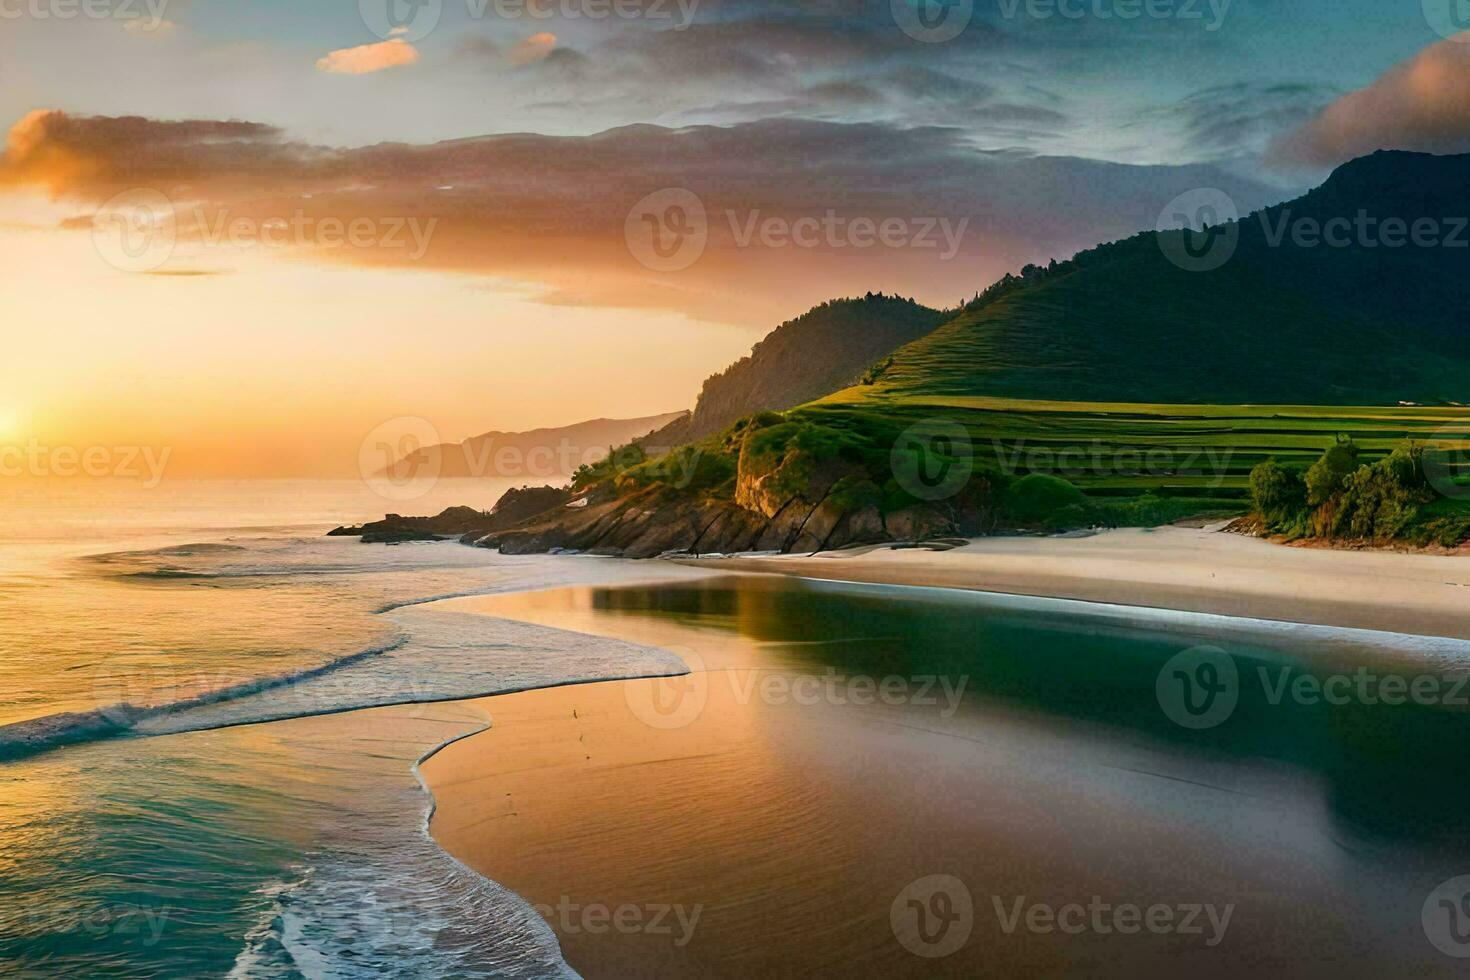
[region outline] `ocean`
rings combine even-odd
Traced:
[[[989,896],[1208,900],[1238,910],[1227,946],[1191,953],[1191,975],[1237,975],[1247,964],[1277,975],[1451,975],[1470,951],[1458,911],[1438,890],[1470,872],[1470,786],[1462,776],[1470,712],[1446,696],[1440,704],[1301,696],[1301,675],[1437,677],[1458,685],[1470,674],[1470,643],[945,590],[715,575],[671,563],[505,555],[452,542],[365,546],[328,528],[404,509],[348,482],[7,485],[0,505],[0,977],[564,977],[621,962],[619,975],[682,975],[697,962],[716,972],[731,951],[756,959],[804,948],[820,962],[892,967],[891,975],[969,975],[1008,962],[1021,971],[1067,963],[1087,975],[1184,963],[1178,937],[1152,948],[1115,937],[1014,937],[1002,928],[942,962],[912,955],[890,885],[956,873]],[[966,693],[940,720],[843,696],[842,704],[731,710],[710,748],[607,722],[625,744],[598,757],[580,741],[600,715],[543,730],[576,764],[537,775],[534,760],[491,758],[534,795],[601,785],[605,795],[556,821],[508,822],[464,838],[489,848],[486,878],[439,847],[421,764],[495,725],[488,695],[685,671],[684,654],[718,636],[755,656],[763,690],[805,691],[804,681],[844,677],[951,677]],[[687,888],[689,902],[710,906],[689,949],[650,949],[634,937],[559,933],[529,902],[491,878],[545,900],[584,893],[597,901],[654,875],[654,898]],[[505,488],[444,481],[412,511],[490,505]],[[440,599],[534,591],[544,596],[478,600],[536,614],[489,615]],[[454,791],[465,814],[482,805],[483,786]],[[823,832],[858,811],[862,833]],[[742,820],[749,832],[703,837]],[[849,937],[827,950],[814,934]]]
[[[374,546],[323,535],[333,526],[401,509],[355,482],[203,482],[144,487],[103,483],[11,486],[0,508],[0,895],[0,976],[111,976],[121,977],[556,976],[566,973],[551,933],[523,902],[451,860],[426,835],[431,800],[418,780],[416,762],[442,745],[486,727],[487,716],[454,700],[575,680],[669,673],[683,669],[671,654],[545,628],[435,611],[424,601],[447,596],[612,581],[626,575],[620,563],[507,557],[451,543]],[[489,507],[505,488],[487,481],[446,481],[412,510],[429,514],[453,503]]]

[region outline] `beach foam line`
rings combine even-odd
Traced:
[[[368,659],[386,654],[403,647],[408,641],[408,636],[400,636],[390,642],[353,653],[313,668],[244,682],[222,688],[194,697],[152,706],[139,706],[124,702],[85,712],[56,713],[0,727],[0,760],[19,758],[65,745],[123,736],[144,721],[196,708],[235,700],[320,677]]]

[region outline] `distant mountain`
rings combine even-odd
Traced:
[[[648,440],[649,445],[667,447],[683,444],[723,430],[738,419],[761,411],[782,410],[805,403],[857,382],[871,365],[897,348],[932,332],[948,315],[905,298],[870,293],[863,297],[832,300],[778,327],[752,348],[751,354],[706,380],[692,415],[660,431]]]
[[[387,467],[378,475],[405,478],[432,471],[442,478],[497,477],[542,481],[569,477],[579,466],[604,459],[612,447],[621,446],[690,415],[685,411],[632,419],[598,419],[562,427],[537,429],[524,432],[488,432],[456,444],[452,443],[425,447]]]
[[[933,333],[899,350],[868,395],[982,395],[1074,401],[1254,404],[1372,404],[1470,402],[1470,155],[1448,157],[1383,151],[1344,165],[1321,187],[1300,198],[1201,233],[1150,232],[1078,254],[1074,259],[1005,279]]]

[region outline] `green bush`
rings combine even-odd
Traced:
[[[1064,508],[1085,506],[1087,501],[1081,490],[1065,479],[1045,474],[1031,474],[1018,479],[1008,487],[1003,496],[1003,505],[1006,515],[1017,522],[1028,525],[1045,524]],[[1081,513],[1073,513],[1074,517],[1081,518]]]
[[[1423,446],[1411,443],[1397,448],[1393,453],[1373,464],[1359,467],[1347,477],[1341,490],[1325,500],[1314,520],[1315,529],[1324,536],[1365,540],[1374,539],[1388,540],[1398,538],[1414,520],[1419,508],[1435,500],[1423,472]]]
[[[574,474],[571,482],[574,490],[580,492],[599,483],[615,479],[628,470],[644,463],[648,458],[646,452],[640,444],[635,442],[624,446],[611,448],[608,456],[596,463],[581,465]]]
[[[1257,465],[1251,472],[1249,480],[1251,496],[1257,512],[1268,528],[1282,531],[1302,525],[1307,509],[1308,489],[1301,472],[1281,465],[1272,457]]]
[[[625,470],[616,478],[619,489],[630,489],[659,486],[678,491],[707,492],[721,489],[733,482],[736,472],[736,461],[734,456],[708,444],[683,447]]]

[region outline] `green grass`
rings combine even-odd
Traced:
[[[905,431],[922,423],[953,422],[965,428],[975,477],[998,491],[1004,526],[1054,531],[1093,526],[1150,527],[1198,517],[1225,518],[1250,512],[1250,471],[1269,457],[1304,471],[1343,435],[1353,438],[1364,464],[1375,463],[1411,439],[1470,450],[1470,409],[1453,407],[1221,406],[1040,401],[971,396],[900,396],[862,385],[783,413],[765,413],[666,457],[645,461],[638,452],[615,479],[623,489],[656,485],[719,499],[732,499],[736,464],[748,433],[751,464],[775,463],[789,455],[818,462],[839,456],[861,467],[871,480],[863,493],[876,493],[883,513],[929,502],[913,498],[893,475],[891,453]],[[1423,509],[1396,539],[1415,544],[1456,543],[1470,534],[1470,502],[1444,500]],[[609,478],[618,467],[603,463],[596,475]],[[697,452],[697,467],[677,462]],[[1470,465],[1459,478],[1470,487]]]
[[[1151,491],[1161,496],[1245,499],[1250,469],[1270,456],[1285,464],[1311,465],[1341,433],[1353,437],[1367,463],[1382,457],[1409,438],[1470,448],[1470,408],[1399,406],[1387,407],[1182,405],[1041,401],[972,396],[895,395],[870,387],[854,387],[792,412],[833,427],[889,433],[895,438],[905,427],[935,418],[956,422],[969,431],[976,459],[1016,477],[1034,473],[1063,476],[1092,497],[1133,497]]]

